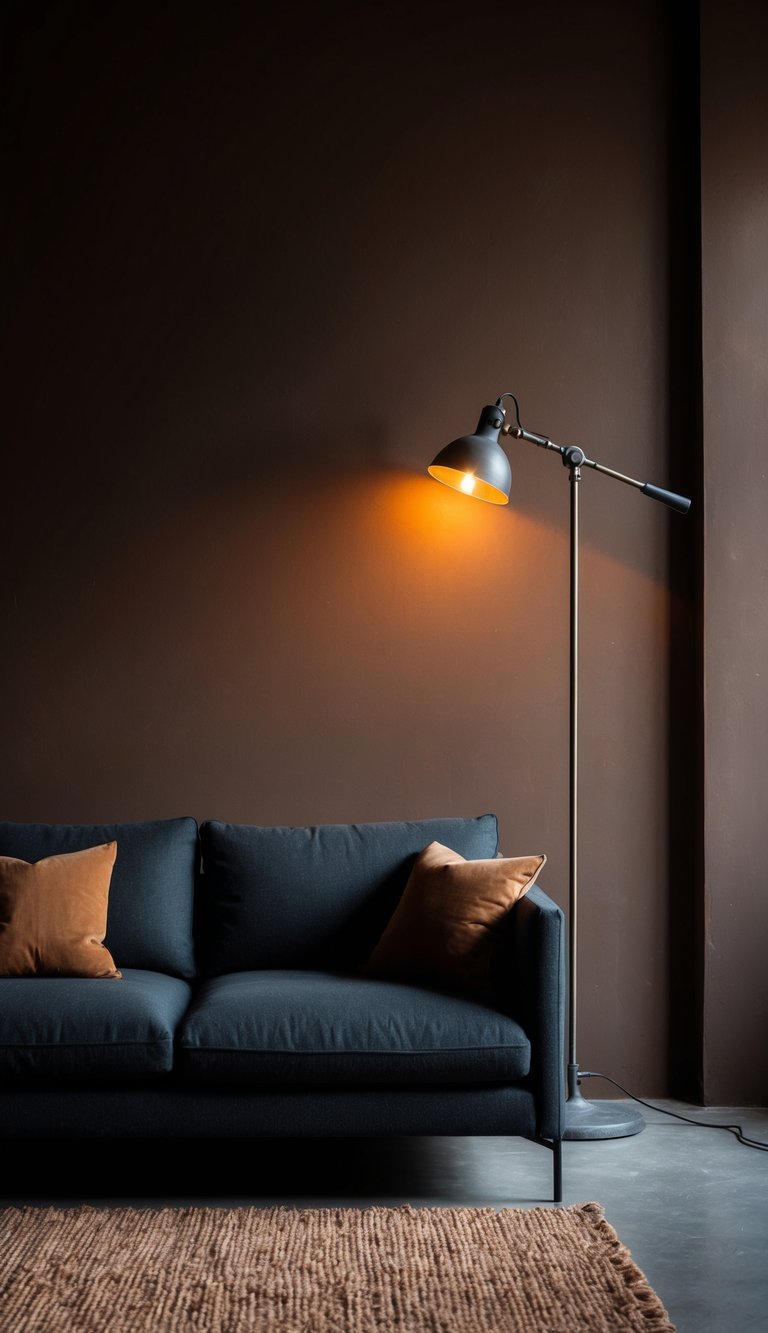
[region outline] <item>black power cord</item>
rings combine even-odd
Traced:
[[[628,1097],[651,1110],[670,1116],[689,1124],[700,1127],[726,1130],[734,1134],[740,1143],[748,1147],[763,1151],[768,1151],[768,1143],[752,1139],[744,1134],[741,1126],[697,1120],[646,1101],[632,1093],[614,1079],[599,1072],[580,1070],[578,1075],[579,1081],[583,1078],[598,1078],[603,1079],[622,1091]]]

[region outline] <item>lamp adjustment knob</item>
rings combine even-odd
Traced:
[[[565,466],[574,469],[580,468],[586,460],[586,456],[583,450],[576,446],[572,446],[563,450],[562,457],[562,461]]]

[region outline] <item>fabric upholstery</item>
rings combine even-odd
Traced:
[[[312,966],[323,968],[352,968],[365,962],[401,896],[417,853],[431,840],[443,841],[468,859],[495,857],[498,847],[497,821],[493,814],[471,819],[445,819],[299,828],[203,823],[200,832],[203,865],[201,910],[198,923],[200,968],[208,976],[260,968]]]
[[[192,996],[188,982],[153,972],[125,969],[121,984],[109,985],[99,980],[34,977],[0,979],[0,1087],[14,1086],[20,1081],[42,1079],[104,1081],[112,1079],[142,1079],[168,1072],[172,1068],[174,1035]]]
[[[196,904],[210,931],[205,957],[230,974],[204,981],[194,999],[186,982],[155,969],[135,969],[130,960],[145,949],[191,971],[191,895],[198,855],[194,820],[162,821],[150,825],[66,826],[0,824],[0,854],[31,861],[116,839],[119,855],[112,880],[107,944],[119,959],[125,979],[115,986],[92,980],[41,977],[0,979],[0,1137],[12,1138],[225,1137],[492,1133],[560,1140],[564,1118],[565,937],[562,911],[536,885],[501,919],[495,1008],[400,981],[355,976],[394,913],[419,850],[435,839],[471,861],[494,858],[497,849],[495,817],[422,822],[411,824],[285,829],[206,825],[208,885]],[[253,973],[242,983],[231,961],[239,956],[259,958],[258,988]],[[118,881],[121,845],[131,851],[132,872]],[[292,970],[276,985],[269,972],[286,966]],[[362,985],[371,1004],[367,1011],[359,1001]],[[209,908],[225,925],[214,929]],[[113,936],[113,902],[120,908]]]
[[[565,1115],[565,1070],[564,1066],[566,997],[566,938],[564,913],[536,884],[502,923],[504,938],[504,961],[497,978],[499,1001],[523,1026],[531,1041],[531,1070],[528,1082],[536,1097],[538,1134],[545,1138],[559,1140],[563,1135]]]
[[[121,975],[103,941],[106,934],[109,886],[116,853],[116,843],[112,842],[78,852],[49,857],[36,863],[0,856],[0,977],[45,975],[119,979]]]
[[[189,978],[195,974],[193,935],[193,903],[198,856],[197,825],[191,818],[104,825],[55,825],[0,822],[0,855],[32,862],[114,841],[118,846],[110,888],[106,946],[121,968],[140,968]]]
[[[289,970],[234,973],[204,982],[181,1027],[179,1061],[181,1071],[205,1082],[300,1084],[517,1082],[528,1073],[530,1062],[530,1043],[519,1025],[506,1015],[465,999],[401,983],[366,980],[335,974]]]
[[[543,855],[470,861],[438,842],[432,842],[419,854],[397,908],[363,970],[366,975],[411,978],[416,981],[441,983],[490,1000],[494,981],[494,947],[500,937],[496,929],[503,917],[532,886],[547,858]]]
[[[149,1139],[221,1139],[355,1137],[425,1135],[522,1135],[533,1138],[537,1131],[537,1105],[529,1085],[471,1084],[449,1086],[402,1086],[262,1087],[237,1088],[170,1079],[150,1083],[85,1087],[23,1085],[11,1094],[0,1085],[0,1137],[11,1135],[16,1139]],[[188,1179],[192,1179],[197,1148],[181,1146],[187,1156]],[[246,1153],[243,1160],[244,1179],[249,1178],[250,1158]],[[106,1155],[115,1149],[105,1143]]]

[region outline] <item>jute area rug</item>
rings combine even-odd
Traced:
[[[142,1330],[200,1333],[391,1333],[486,1333],[666,1333],[673,1328],[661,1303],[595,1203],[559,1209],[424,1208],[306,1209],[280,1207],[92,1208],[21,1207],[0,1210],[0,1328],[6,1333],[136,1333]]]

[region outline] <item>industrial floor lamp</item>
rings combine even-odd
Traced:
[[[635,1134],[645,1126],[641,1115],[621,1102],[589,1102],[582,1097],[576,1050],[577,1010],[578,880],[578,647],[579,607],[579,487],[583,468],[589,468],[641,490],[644,494],[684,514],[691,507],[689,499],[632,478],[589,459],[581,448],[560,446],[544,436],[522,428],[517,397],[505,391],[494,404],[484,407],[475,433],[455,440],[439,453],[427,470],[433,478],[470,496],[498,505],[507,504],[511,485],[510,463],[498,440],[502,433],[559,454],[570,478],[570,585],[569,798],[569,1011],[566,1120],[565,1139],[577,1140],[618,1138]],[[515,405],[516,425],[505,423],[504,398],[511,398]]]

